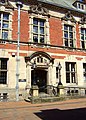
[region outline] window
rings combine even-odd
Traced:
[[[70,47],[74,47],[74,33],[73,26],[68,25],[64,25],[64,42],[65,46]]]
[[[34,18],[33,19],[33,42],[40,43],[45,43],[45,20]]]
[[[7,84],[7,59],[5,58],[1,58],[0,61],[0,84]]]
[[[66,64],[65,69],[66,67],[66,83],[76,83],[76,68],[75,70],[76,63],[72,62],[66,62],[65,66]]]
[[[86,47],[85,48],[86,40],[86,29],[82,28],[81,29],[81,48],[85,49]]]
[[[9,25],[9,14],[7,13],[0,13],[0,30],[1,38],[4,39],[8,39]]]
[[[85,82],[86,80],[86,63],[83,63],[83,76]]]
[[[85,10],[84,9],[84,5],[80,3],[77,4],[79,5],[77,5],[79,9]]]

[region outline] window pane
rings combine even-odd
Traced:
[[[35,17],[33,20],[33,24],[38,25],[38,21]]]
[[[84,39],[84,35],[82,33],[81,38],[83,41]]]
[[[70,71],[69,67],[69,63],[66,63],[66,71]]]
[[[9,20],[9,14],[3,14],[3,20]]]
[[[66,83],[70,83],[70,73],[66,73]]]
[[[73,47],[73,40],[70,40],[70,47]]]
[[[69,33],[69,37],[73,39],[73,33]]]
[[[81,33],[83,34],[84,33],[84,29],[81,29]]]
[[[33,42],[38,42],[38,35],[33,35]]]
[[[44,26],[44,21],[40,21],[40,26]]]
[[[7,70],[7,60],[2,59],[1,62],[1,69],[3,69]]]
[[[73,27],[71,26],[69,26],[69,31],[73,31]]]
[[[71,71],[74,72],[75,70],[75,64],[74,63],[72,64],[71,62]]]
[[[71,82],[74,83],[75,83],[75,73],[71,73]]]
[[[44,34],[44,28],[42,26],[40,29],[40,34]]]
[[[33,32],[38,33],[38,27],[34,26],[33,27]]]
[[[43,43],[44,43],[44,36],[40,36],[40,42]]]
[[[82,48],[85,48],[85,45],[83,40],[81,43]]]
[[[3,28],[8,28],[8,24],[7,23],[3,23],[3,27],[2,25]]]
[[[0,84],[6,84],[7,74],[7,72],[5,71],[0,71]]]
[[[2,32],[2,38],[4,39],[8,39],[8,32],[4,32],[6,31]]]
[[[68,30],[68,26],[66,25],[64,25],[64,30]]]
[[[68,32],[64,32],[64,37],[67,38],[68,38]]]
[[[68,46],[68,39],[65,39],[65,46]]]

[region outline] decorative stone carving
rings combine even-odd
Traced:
[[[42,4],[37,4],[39,5],[32,5],[30,8],[30,12],[31,12],[39,14],[48,15],[49,13],[48,9],[44,7],[42,7]]]
[[[79,23],[84,24],[86,24],[86,15],[82,17]]]
[[[5,11],[5,7],[4,6],[0,6],[0,11]]]
[[[0,4],[5,4],[6,5],[8,1],[9,0],[0,0]]]
[[[0,0],[0,5],[1,7],[4,6],[6,8],[12,8],[13,10],[13,6],[10,4],[9,0]],[[3,12],[4,10],[1,8],[0,8]]]
[[[73,16],[69,10],[62,19],[63,20],[67,21],[70,20],[72,22],[76,22],[75,18]]]
[[[31,64],[35,63],[33,62],[38,60],[35,59],[40,58],[42,59],[40,60],[41,62],[42,63],[45,65],[49,65],[50,63],[54,64],[54,60],[50,55],[46,53],[41,51],[38,51],[34,53],[30,56],[25,57],[25,61],[27,64],[28,60]],[[31,62],[31,60],[32,60],[32,61]]]

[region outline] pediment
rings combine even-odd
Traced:
[[[33,5],[30,7],[30,11],[28,12],[31,12],[39,14],[48,15],[49,13],[48,9],[42,6],[42,4],[37,4],[39,5]]]
[[[35,61],[37,59],[41,60],[42,59],[44,60],[44,63],[48,63],[48,62],[53,64],[54,63],[54,59],[48,54],[46,52],[38,51],[33,53],[34,53],[27,57],[25,57],[25,62],[28,62],[28,61],[30,62],[33,63],[33,61]],[[47,61],[49,61],[47,62]]]
[[[76,22],[75,18],[73,16],[69,10],[62,19],[63,20],[68,21],[68,20],[72,22]]]

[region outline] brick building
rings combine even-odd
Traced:
[[[21,8],[20,21],[20,37],[19,58],[20,58],[19,63],[19,79],[18,83],[19,87],[19,99],[25,97],[27,92],[31,87],[34,84],[38,85],[39,88],[39,93],[40,92],[45,92],[42,90],[40,90],[43,86],[46,86],[51,85],[57,87],[59,83],[63,83],[61,84],[66,88],[64,93],[68,93],[74,90],[78,91],[77,92],[85,94],[86,92],[85,87],[86,89],[86,1],[84,0],[28,0],[21,0],[23,3],[23,7]],[[15,99],[16,85],[16,62],[17,62],[16,58],[17,54],[18,22],[18,11],[15,0],[0,0],[0,95],[3,96],[7,96],[7,94],[11,100]],[[35,69],[34,67],[35,64]]]

